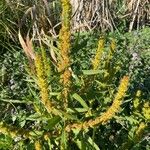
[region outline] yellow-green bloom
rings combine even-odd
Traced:
[[[35,145],[35,150],[42,150],[42,147],[38,139],[36,142],[35,140],[34,147]]]
[[[109,107],[107,111],[105,112],[100,116],[95,119],[92,119],[88,121],[84,121],[86,122],[80,124],[76,123],[72,125],[68,125],[65,130],[69,132],[70,130],[75,128],[80,129],[84,129],[95,126],[96,125],[101,123],[105,123],[109,120],[118,112],[119,112],[120,105],[122,104],[122,100],[125,95],[126,90],[127,92],[129,81],[129,77],[127,76],[125,76],[121,79],[120,84],[118,88],[118,91],[114,99],[113,104]]]
[[[70,39],[71,41],[71,32],[70,30],[71,26],[70,22],[71,18],[71,5],[69,0],[61,0],[62,8],[62,12],[61,16],[62,20],[62,26],[60,30],[59,36],[60,42],[60,46],[59,44],[60,49],[61,59],[59,63],[58,69],[60,72],[63,71],[69,67],[70,63],[70,55],[71,43]]]
[[[71,5],[69,0],[61,0],[62,6],[62,12],[61,17],[62,15],[62,26],[59,34],[60,44],[59,46],[60,50],[61,57],[60,60],[58,67],[58,71],[62,73],[60,77],[60,81],[62,84],[63,85],[62,98],[64,102],[64,106],[66,109],[68,101],[68,96],[70,87],[71,79],[71,71],[69,69],[71,63],[70,61],[70,57],[71,41],[71,29],[70,31],[71,26],[70,22],[71,18]]]
[[[47,57],[46,50],[45,51],[44,47],[41,46],[41,53],[43,62],[45,75],[46,77],[50,77],[51,69],[51,67]]]
[[[116,43],[114,39],[111,41],[110,50],[108,56],[107,63],[106,65],[107,67],[112,58],[116,48]]]
[[[112,39],[110,47],[112,53],[115,51],[116,47],[116,43],[114,39]]]
[[[125,143],[124,142],[120,149],[121,150],[127,150],[131,149],[133,145],[137,144],[142,138],[144,133],[145,128],[146,130],[147,125],[143,122],[141,122],[137,128],[134,135],[133,139],[127,139]]]
[[[141,95],[141,91],[139,89],[136,94],[135,99],[133,101],[133,105],[135,109],[137,109],[140,103],[139,101],[141,100],[139,99]]]
[[[49,96],[48,85],[46,75],[45,77],[44,67],[41,56],[38,54],[37,54],[35,59],[35,63],[37,75],[37,81],[40,91],[41,101],[49,113],[52,111],[52,103],[50,101]]]
[[[4,134],[5,135],[10,136],[12,138],[22,137],[27,138],[31,138],[30,133],[30,131],[27,131],[23,129],[19,129],[11,126],[3,122],[0,122],[0,133]]]
[[[142,112],[145,118],[145,119],[150,120],[150,102],[145,102],[143,108],[142,107]]]
[[[98,46],[94,60],[92,62],[93,68],[94,70],[98,69],[98,68],[100,64],[101,59],[104,48],[104,40],[105,39],[101,38],[98,43]]]
[[[141,122],[139,125],[139,126],[136,131],[135,134],[135,138],[134,139],[135,141],[133,142],[137,142],[140,141],[141,137],[142,138],[144,131],[147,126],[144,122]]]

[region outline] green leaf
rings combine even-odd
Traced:
[[[47,118],[37,113],[36,113],[34,114],[33,114],[26,118],[26,120],[36,121],[38,120],[42,121],[40,120],[47,120]]]
[[[12,115],[12,121],[15,122],[17,117],[16,115]]]
[[[24,120],[19,123],[21,127],[21,128],[25,126],[26,120]]]
[[[85,101],[76,93],[71,96],[78,101],[82,106],[88,110],[89,108]]]
[[[112,85],[108,85],[105,83],[101,82],[97,80],[95,80],[98,84],[100,87],[105,88],[109,86],[110,86]]]
[[[34,130],[35,131],[31,131],[29,134],[34,137],[38,137],[43,135],[44,131],[40,131]]]
[[[89,143],[92,147],[93,148],[96,150],[100,150],[100,149],[97,144],[93,141],[93,140],[90,136],[88,137],[87,138],[87,139]]]
[[[83,74],[86,75],[91,75],[100,74],[104,73],[104,70],[82,70]]]
[[[61,140],[61,149],[67,149],[67,132],[66,134],[65,130],[62,131]]]
[[[13,149],[13,139],[11,137],[1,134],[0,137],[0,150],[4,150]]]
[[[59,113],[60,111],[63,116],[64,118],[65,116],[65,119],[78,120],[76,116],[71,114],[69,114],[60,110],[59,109]]]
[[[132,140],[134,138],[135,132],[137,128],[136,126],[133,126],[128,133],[128,138]]]
[[[57,96],[61,94],[60,92],[50,92],[50,95],[53,96]]]
[[[10,99],[0,99],[0,101],[12,103],[16,103],[20,104],[25,103],[32,104],[34,102],[24,100],[20,100]]]
[[[88,110],[84,108],[74,108],[70,109],[72,108],[67,108],[67,112],[72,113],[80,112],[79,113],[87,112]]]
[[[82,149],[82,144],[80,140],[78,139],[77,138],[76,143],[77,145],[80,150]]]
[[[52,119],[48,120],[47,124],[48,123],[44,128],[47,129],[45,130],[52,129],[54,127],[55,127],[56,124],[60,122],[59,121],[62,119],[58,116],[53,117]]]
[[[129,123],[133,125],[134,124],[138,124],[140,122],[138,120],[134,119],[134,116],[132,117],[125,116],[124,118],[128,121],[131,122]]]

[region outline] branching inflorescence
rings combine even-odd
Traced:
[[[89,120],[90,121],[86,121],[82,123],[77,123],[70,125],[69,124],[66,128],[66,132],[67,130],[68,132],[73,129],[86,129],[90,127],[93,127],[98,124],[102,124],[107,122],[108,121],[118,112],[119,112],[120,105],[122,104],[122,100],[125,95],[126,91],[127,91],[129,82],[129,78],[128,76],[124,76],[121,80],[120,84],[118,88],[118,91],[114,99],[113,104],[109,107],[107,111],[102,114],[102,115],[97,117],[97,118]]]

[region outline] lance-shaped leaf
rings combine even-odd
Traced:
[[[19,30],[18,38],[19,36],[19,41],[25,53],[29,60],[34,59],[35,59],[35,55],[33,51],[32,42],[29,38],[29,35],[27,35],[26,39],[26,43],[24,40]]]

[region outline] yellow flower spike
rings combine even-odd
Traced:
[[[44,106],[49,113],[52,111],[52,104],[49,99],[49,94],[47,93],[49,93],[48,89],[48,85],[46,77],[45,78],[44,68],[41,56],[37,54],[35,59],[35,63],[37,75],[37,80],[40,91],[41,100]]]
[[[112,39],[110,46],[110,51],[108,55],[108,58],[106,63],[106,67],[108,67],[109,63],[111,60],[113,56],[113,54],[115,51],[116,47],[116,43],[114,39]]]
[[[126,91],[127,91],[129,82],[129,77],[127,76],[125,76],[121,79],[120,84],[118,88],[118,91],[115,97],[114,101],[115,103],[121,100],[124,96]]]
[[[70,58],[71,40],[71,32],[70,30],[71,26],[70,22],[71,18],[71,7],[70,0],[61,0],[62,6],[62,27],[59,34],[60,44],[60,50],[61,58],[58,67],[58,71],[63,73],[62,74],[60,77],[60,82],[62,83],[63,87],[62,96],[64,103],[64,107],[66,108],[68,104],[68,96],[71,83],[71,71],[69,69],[71,63]]]
[[[69,125],[66,127],[66,131],[69,132],[73,129],[86,129],[90,127],[92,127],[98,124],[103,123],[101,124],[105,123],[112,118],[113,118],[114,115],[118,112],[119,112],[120,106],[122,104],[122,100],[125,95],[126,91],[127,91],[129,82],[129,77],[127,76],[125,76],[121,79],[120,84],[118,88],[118,91],[114,99],[113,104],[109,107],[107,111],[105,112],[100,116],[93,120],[94,119],[92,119],[81,124],[76,123],[71,125]]]
[[[44,66],[45,74],[48,78],[50,75],[51,70],[50,63],[48,61],[48,59],[46,53],[46,49],[45,51],[44,47],[41,46],[41,52]]]
[[[115,52],[116,48],[116,44],[115,39],[112,39],[110,46],[109,50],[110,48],[107,59],[105,62],[105,68],[106,72],[105,70],[106,73],[104,75],[104,82],[109,81],[111,81],[113,76],[114,76],[114,75],[120,68],[120,66],[114,67],[116,66],[111,66],[111,61]]]
[[[150,102],[145,102],[143,108],[142,107],[142,112],[145,118],[145,119],[150,120]]]
[[[62,82],[61,80],[62,84],[63,82],[64,88],[62,92],[62,96],[64,100],[64,106],[67,107],[67,100],[69,91],[69,87],[71,83],[71,81],[67,79],[69,79],[71,75],[71,72],[69,70],[65,70],[63,74],[62,73],[61,78]]]
[[[139,101],[141,100],[139,99],[141,95],[141,91],[139,89],[136,93],[135,99],[133,101],[133,105],[134,109],[138,110],[137,109],[140,103]]]
[[[5,135],[9,136],[14,139],[15,138],[19,137],[28,138],[30,139],[31,138],[30,133],[30,131],[27,131],[23,129],[18,129],[14,127],[10,126],[7,124],[3,122],[0,122],[0,133],[1,133]]]
[[[50,135],[46,134],[45,133],[44,138],[47,142],[49,140],[49,136]]]
[[[101,59],[104,48],[104,40],[105,39],[101,38],[98,43],[98,46],[94,60],[92,62],[93,68],[94,70],[98,69],[98,68],[100,64]]]
[[[61,13],[62,19],[62,24],[63,26],[70,27],[70,22],[72,10],[71,7],[70,0],[61,0],[62,8],[62,15]]]
[[[37,140],[36,142],[35,140],[34,147],[35,145],[35,150],[42,150],[42,147],[39,140]]]
[[[137,142],[140,141],[141,137],[142,138],[144,131],[147,126],[144,122],[141,122],[137,130],[136,131],[134,140],[136,140],[133,142]]]
[[[11,131],[7,126],[3,126],[2,122],[0,125],[0,133],[3,133],[4,135],[8,135],[12,137],[13,138],[17,137],[18,135],[17,136],[17,131],[13,130]]]
[[[60,45],[61,60],[59,64],[58,69],[60,72],[63,71],[69,67],[70,63],[70,55],[71,41],[70,43],[71,37],[71,32],[70,30],[71,26],[70,22],[71,18],[71,5],[69,0],[61,0],[62,6],[62,25],[59,35],[60,43],[59,47]]]
[[[110,47],[111,51],[114,52],[116,48],[116,41],[113,39],[112,39]]]
[[[136,94],[136,97],[140,97],[141,95],[141,91],[139,89]]]
[[[138,127],[136,131],[135,132],[133,139],[126,139],[128,140],[124,143],[123,144],[119,150],[128,150],[132,148],[132,146],[138,143],[139,143],[143,136],[144,132],[145,128],[146,130],[147,125],[143,122],[141,122]]]

